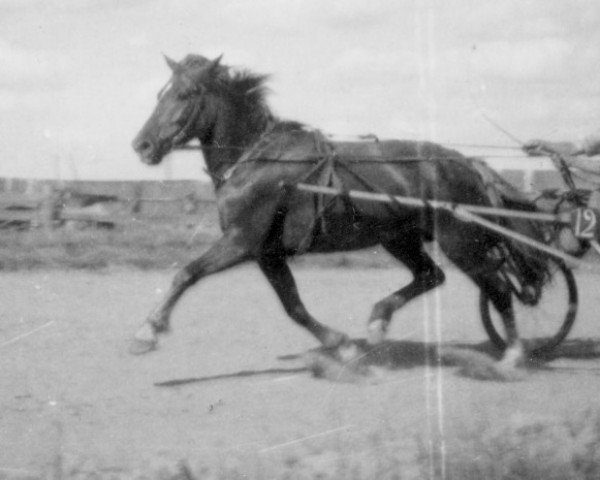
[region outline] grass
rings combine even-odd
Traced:
[[[8,271],[50,269],[80,269],[95,270],[111,267],[130,267],[143,270],[177,268],[196,258],[219,237],[219,232],[214,226],[200,230],[194,225],[154,223],[119,226],[112,230],[91,228],[87,229],[62,228],[51,231],[39,229],[21,230],[0,229],[0,270]],[[385,268],[397,265],[387,254],[378,249],[357,252],[300,256],[290,261],[295,265],[316,267]]]
[[[41,269],[89,269],[94,270],[114,266],[129,266],[142,269],[168,268],[184,264],[206,248],[213,238],[206,235],[196,233],[193,228],[179,225],[130,225],[112,230],[104,229],[58,229],[51,231],[35,229],[21,231],[9,230],[0,231],[0,269],[7,271]]]
[[[402,438],[389,438],[389,433],[379,431],[368,437],[367,442],[360,450],[342,440],[333,440],[326,444],[317,443],[298,452],[265,457],[258,452],[243,454],[232,452],[211,458],[206,457],[175,463],[157,458],[139,468],[99,467],[84,461],[70,466],[58,455],[43,474],[26,473],[14,474],[0,469],[0,480],[51,478],[55,480],[86,480],[92,478],[99,480],[181,480],[270,479],[293,480],[309,479],[356,480],[362,479],[407,480],[425,479],[434,480],[597,480],[600,476],[600,411],[588,411],[563,419],[551,418],[511,417],[501,426],[491,426],[484,420],[454,430],[443,439],[417,438],[417,454],[407,463],[398,457]]]
[[[501,428],[494,429],[484,425],[478,425],[458,433],[455,441],[449,443],[442,463],[439,456],[433,466],[427,459],[431,457],[426,449],[421,447],[419,456],[420,464],[432,471],[441,478],[443,472],[445,480],[532,480],[536,479],[553,480],[588,480],[600,478],[600,416],[598,412],[588,411],[565,420],[534,418],[519,418],[510,420]]]
[[[39,229],[21,230],[0,229],[0,270],[6,271],[52,269],[80,269],[95,270],[111,267],[129,267],[143,270],[177,268],[196,258],[221,236],[216,225],[201,226],[172,223],[147,223],[120,226],[112,230],[91,228],[85,229],[60,228],[49,232]],[[329,254],[312,254],[290,258],[291,265],[314,268],[372,268],[376,269],[397,268],[400,264],[379,247],[353,252],[341,252]],[[598,262],[598,255],[589,254],[585,261]]]

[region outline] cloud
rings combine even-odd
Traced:
[[[568,78],[568,62],[573,52],[573,46],[565,39],[548,37],[540,39],[519,42],[511,41],[496,41],[483,43],[476,46],[473,66],[477,69],[480,74],[499,78],[515,80],[521,79],[534,80],[554,80],[558,78]]]
[[[384,23],[388,24],[400,11],[397,0],[379,0],[375,9],[371,3],[361,0],[332,0],[325,2],[318,0],[256,0],[249,2],[242,0],[224,2],[223,7],[219,12],[222,16],[221,20],[226,23],[237,22],[244,30],[255,31],[258,26],[261,30],[282,31],[287,37],[291,33],[304,33],[308,31],[323,28],[347,29],[351,27],[354,31],[375,28],[381,28]]]
[[[223,0],[216,2],[185,0],[0,0],[0,110],[13,109],[7,117],[16,133],[1,147],[6,153],[28,155],[35,142],[26,142],[32,126],[51,127],[63,144],[73,149],[92,144],[109,158],[131,157],[130,140],[155,105],[157,92],[170,76],[160,52],[179,59],[190,51],[213,57],[225,53],[224,63],[274,75],[269,83],[273,91],[269,100],[276,114],[301,120],[333,132],[362,133],[372,131],[382,136],[418,136],[432,132],[441,137],[482,142],[500,135],[484,121],[474,103],[481,101],[483,108],[509,128],[536,136],[591,112],[586,121],[596,121],[591,116],[600,94],[600,60],[597,0],[578,0],[576,7],[562,0],[504,0],[500,2],[393,0],[253,0]],[[91,129],[67,129],[88,124]],[[472,91],[479,85],[487,91]],[[432,118],[436,125],[427,129]]]
[[[376,9],[370,2],[362,0],[335,0],[328,2],[315,1],[314,4],[316,16],[313,17],[315,21],[322,21],[326,24],[338,28],[369,29],[374,27],[381,28],[383,24],[390,22],[396,15],[401,10],[401,6],[397,0],[378,0]]]
[[[29,50],[12,45],[0,39],[0,63],[3,67],[0,71],[0,89],[12,92],[28,92],[38,90],[55,90],[63,88],[66,82],[66,72],[68,61],[66,57],[58,53]]]
[[[0,0],[0,10],[9,13],[15,13],[42,9],[48,11],[66,11],[99,10],[110,8],[126,7],[147,4],[149,0]]]
[[[418,53],[411,51],[384,51],[360,47],[344,51],[336,58],[331,66],[332,73],[337,75],[341,74],[343,75],[351,73],[358,74],[362,73],[369,76],[371,79],[375,78],[379,75],[386,75],[392,73],[397,77],[408,76],[413,76],[418,67],[419,60]]]
[[[419,56],[417,52],[407,50],[387,51],[362,47],[355,47],[341,52],[326,66],[315,69],[307,74],[307,78],[316,95],[324,91],[329,91],[336,96],[345,95],[352,99],[353,104],[362,101],[370,104],[383,96],[395,95],[408,85],[417,85],[419,81]]]
[[[30,111],[37,111],[43,108],[50,108],[55,100],[45,92],[31,91],[13,91],[3,90],[0,82],[0,111],[12,110],[18,108]]]
[[[143,32],[140,32],[129,37],[127,40],[128,45],[133,48],[142,48],[148,46],[151,42],[151,41],[147,34]]]

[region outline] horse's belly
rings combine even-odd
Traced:
[[[310,252],[321,253],[358,250],[376,245],[380,242],[375,236],[367,236],[337,237],[334,235],[319,235],[314,238],[309,250]]]
[[[299,217],[295,216],[295,221],[288,222],[284,230],[283,241],[286,250],[296,253],[303,253],[308,251],[317,252],[347,251],[360,249],[379,244],[379,235],[382,225],[377,219],[358,219],[350,215],[336,215],[328,214],[319,216],[313,215],[309,217],[311,221],[307,223],[308,215],[301,217],[304,221],[298,222]]]
[[[324,197],[321,201],[314,197],[307,201],[289,202],[281,239],[285,250],[292,253],[342,251],[354,250],[376,245],[380,240],[382,232],[405,227],[414,220],[415,209],[390,209],[387,205],[369,201],[358,201],[348,202],[341,198]]]
[[[377,244],[379,241],[379,230],[376,224],[369,221],[360,221],[348,217],[330,218],[325,218],[316,226],[310,250],[323,252],[332,251],[344,251],[360,249]]]

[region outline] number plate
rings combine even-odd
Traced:
[[[573,211],[571,215],[571,227],[574,234],[577,238],[589,240],[598,237],[599,226],[598,221],[599,212],[594,209],[586,207],[581,207]]]

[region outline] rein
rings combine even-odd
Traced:
[[[256,144],[246,155],[242,155],[238,161],[224,171],[222,175],[211,172],[205,166],[204,171],[216,185],[220,185],[226,181],[232,173],[233,169],[243,163],[301,164],[314,165],[317,170],[320,163],[324,158],[323,154],[309,155],[305,157],[296,159],[283,159],[275,157],[256,156],[252,156],[252,152],[260,146],[260,139]],[[459,160],[447,157],[422,157],[420,156],[408,157],[384,158],[383,156],[370,156],[345,154],[343,163],[347,164],[387,164],[444,160]],[[173,148],[173,150],[198,150],[202,151],[211,150],[231,150],[246,151],[248,147],[232,145],[214,145],[210,146],[196,145],[181,145]],[[496,146],[493,148],[516,148],[514,147],[508,147]],[[272,130],[270,129],[263,134],[263,137]],[[444,144],[439,144],[442,146],[448,146]],[[507,156],[507,158],[512,158],[512,156]],[[468,145],[473,147],[476,145]],[[479,146],[483,148],[487,146]]]
[[[188,136],[191,129],[198,119],[200,112],[200,102],[201,101],[197,100],[192,103],[191,108],[191,112],[185,124],[181,129],[179,133],[173,137],[172,142],[173,145],[176,145],[184,140]],[[178,147],[171,147],[174,149]]]
[[[351,163],[390,163],[410,161],[444,160],[450,158],[433,156],[427,157],[407,157],[385,158],[381,156],[371,155],[372,156],[344,154],[344,157]],[[284,160],[274,157],[256,157],[243,159],[244,162],[261,162],[284,163],[312,163],[322,157],[318,156],[306,156],[305,158],[299,159],[288,159]],[[173,147],[173,150],[234,150],[245,151],[248,147],[232,145],[204,146],[200,145],[183,145]],[[463,147],[470,148],[482,148],[512,150],[522,150],[518,147],[494,145],[461,144],[445,143],[441,143],[438,145],[449,148]],[[486,158],[521,158],[521,156],[511,155],[486,155]]]

